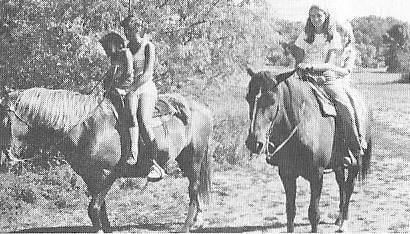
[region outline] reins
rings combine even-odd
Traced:
[[[273,121],[271,121],[270,126],[268,133],[266,137],[266,146],[265,152],[266,150],[267,157],[272,158],[279,150],[283,148],[286,144],[297,131],[299,127],[302,122],[302,119],[293,129],[283,142],[278,146],[275,148],[275,145],[274,143],[269,140],[270,136],[273,130]],[[302,116],[304,113],[305,107],[306,105],[304,101],[302,104],[301,112],[302,110]],[[275,152],[271,153],[269,151],[269,145],[276,149],[273,151]]]

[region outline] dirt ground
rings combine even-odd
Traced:
[[[373,161],[370,175],[364,184],[356,186],[352,199],[349,228],[349,232],[410,232],[410,168],[408,156],[410,137],[410,101],[409,84],[395,82],[397,76],[378,78],[381,74],[363,74],[355,85],[365,94],[373,108],[375,121]],[[286,232],[285,194],[276,169],[266,164],[262,156],[241,167],[227,167],[217,166],[213,174],[213,188],[211,204],[203,209],[202,218],[202,226],[195,231],[202,232]],[[133,189],[120,189],[124,182],[118,181],[108,195],[108,207],[109,215],[114,232],[176,232],[182,227],[187,209],[187,181],[183,178],[168,178],[150,186],[143,192],[137,188],[143,182],[136,180],[131,181]],[[86,232],[91,230],[86,211],[87,199],[80,198],[83,206],[52,211],[34,210],[9,223],[0,225],[0,230],[26,232]],[[335,232],[337,228],[334,223],[338,210],[338,188],[333,174],[325,175],[320,209],[322,221],[319,227],[319,232]],[[298,179],[297,199],[296,232],[310,232],[310,226],[307,216],[310,194],[308,184],[304,179]]]

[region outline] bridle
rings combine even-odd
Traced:
[[[265,152],[267,158],[271,158],[275,156],[277,152],[278,152],[288,143],[291,138],[297,131],[302,121],[299,122],[293,129],[285,139],[285,140],[276,147],[276,146],[271,140],[270,142],[270,137],[273,132],[274,125],[276,117],[278,116],[279,110],[279,105],[278,103],[276,110],[275,116],[274,117],[270,119],[269,129],[266,134],[265,139],[264,150],[259,152],[259,156],[263,152]],[[254,103],[251,125],[251,132],[254,132],[254,127],[256,114],[257,106],[259,100],[262,95],[262,89],[260,86],[258,94],[255,96]],[[303,115],[306,105],[303,101],[301,109],[302,115]],[[275,149],[272,153],[270,153],[269,148],[270,146]],[[279,86],[277,84],[275,87]]]

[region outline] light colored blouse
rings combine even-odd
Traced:
[[[305,41],[307,37],[303,31],[299,36],[295,42],[296,46],[304,50],[304,57],[302,61],[304,63],[325,63],[329,50],[341,50],[342,48],[341,39],[339,33],[334,33],[334,37],[330,42],[326,41],[327,39],[324,34],[315,34],[314,41],[310,44]]]

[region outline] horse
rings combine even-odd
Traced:
[[[339,213],[335,223],[339,228],[342,232],[348,220],[349,205],[355,182],[357,176],[363,181],[370,169],[371,151],[372,144],[371,139],[370,124],[371,116],[370,111],[364,112],[365,120],[362,127],[366,130],[366,141],[368,145],[363,156],[357,166],[347,167],[347,178],[345,178],[345,169],[343,163],[343,158],[348,152],[347,147],[343,140],[337,118],[323,115],[315,95],[307,82],[299,78],[295,71],[275,75],[268,71],[254,72],[248,68],[247,73],[251,76],[246,97],[249,107],[249,114],[250,122],[249,133],[245,143],[251,154],[267,154],[267,162],[278,167],[280,177],[285,190],[286,198],[287,232],[294,232],[294,220],[296,213],[295,201],[296,195],[296,179],[300,176],[309,181],[311,193],[308,214],[312,232],[317,232],[320,217],[319,212],[319,204],[323,182],[323,175],[329,168],[334,171],[340,194]]]
[[[88,215],[95,231],[110,231],[110,223],[107,215],[105,197],[116,179],[122,177],[145,177],[148,173],[152,163],[144,153],[148,151],[141,146],[139,160],[136,165],[127,165],[124,146],[119,129],[119,122],[118,113],[110,100],[93,95],[88,95],[66,90],[53,90],[42,88],[31,88],[2,93],[0,104],[0,136],[2,147],[8,149],[9,157],[16,157],[20,155],[25,144],[42,146],[54,144],[65,155],[65,159],[76,173],[82,177],[91,195],[91,200],[88,206]],[[205,204],[209,202],[209,197],[211,182],[210,174],[211,170],[210,159],[208,155],[208,145],[212,127],[213,118],[209,109],[196,101],[184,97],[189,117],[188,122],[176,114],[160,117],[154,130],[158,144],[158,163],[163,167],[168,160],[175,159],[184,175],[189,181],[188,193],[190,198],[188,212],[182,231],[189,231],[194,225],[201,210],[199,201]]]

